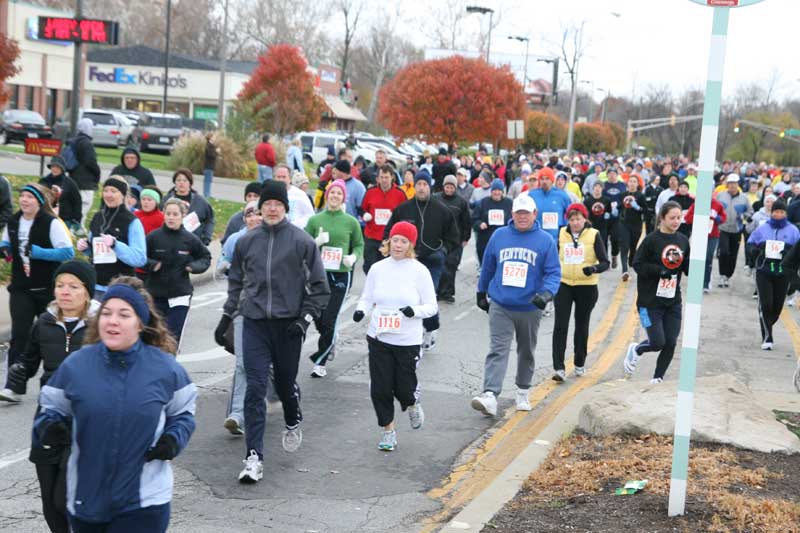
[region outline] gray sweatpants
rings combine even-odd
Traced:
[[[535,366],[534,354],[537,341],[537,335],[542,311],[538,310],[523,312],[510,311],[495,303],[491,303],[489,313],[490,343],[490,351],[486,358],[484,378],[484,391],[492,391],[496,397],[500,395],[508,364],[511,342],[516,335],[517,349],[517,363],[516,384],[518,388],[525,389],[530,388]]]

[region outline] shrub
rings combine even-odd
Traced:
[[[218,131],[215,135],[216,137],[215,143],[219,151],[215,171],[215,175],[237,179],[253,180],[257,174],[254,160],[252,165],[247,165],[252,158],[252,148],[246,145],[239,145]],[[206,142],[204,136],[200,134],[192,134],[181,137],[176,144],[170,158],[170,166],[174,168],[185,167],[190,169],[193,173],[202,174],[203,168],[204,153]]]

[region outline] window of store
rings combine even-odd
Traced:
[[[19,85],[11,85],[9,92],[9,98],[8,102],[7,109],[17,109],[19,104]]]
[[[161,112],[161,100],[148,100],[132,98],[126,98],[126,109],[142,112]]]
[[[57,105],[57,89],[49,89],[47,92],[47,99],[46,112],[47,114],[45,118],[48,124],[52,124],[55,120],[56,115],[57,111],[56,107]]]
[[[122,109],[122,97],[96,96],[92,96],[92,108],[109,109]]]
[[[33,110],[34,100],[34,88],[29,86],[25,92],[25,104],[24,109]]]
[[[184,117],[189,117],[189,103],[177,102],[171,102],[171,101],[167,103],[167,112],[170,113],[178,114]]]

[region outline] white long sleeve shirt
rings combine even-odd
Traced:
[[[357,310],[371,314],[367,335],[388,344],[399,346],[412,346],[421,344],[423,335],[422,319],[434,316],[438,311],[436,296],[430,273],[424,265],[413,259],[396,260],[390,257],[376,263],[370,268],[361,297],[357,305]],[[414,311],[414,316],[410,318],[402,314],[400,309],[410,305]]]
[[[307,194],[297,187],[291,185],[288,190],[289,209],[288,216],[291,223],[299,228],[304,229],[307,223],[309,218],[315,214],[311,201]]]

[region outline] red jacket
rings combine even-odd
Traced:
[[[163,226],[164,222],[164,215],[158,208],[150,212],[145,212],[141,209],[134,212],[134,215],[141,221],[146,235]]]
[[[258,165],[264,165],[270,167],[274,167],[276,164],[276,158],[274,149],[270,143],[266,142],[260,142],[255,149],[255,158]]]
[[[364,234],[366,238],[382,241],[386,224],[391,214],[397,206],[406,201],[406,193],[393,185],[391,189],[385,193],[378,186],[370,188],[366,191],[362,205],[362,209],[365,214],[369,213],[373,219],[366,223]],[[381,210],[377,214],[375,210]],[[383,222],[380,225],[376,222]]]
[[[711,210],[716,211],[717,215],[716,218],[711,215],[712,224],[711,229],[708,235],[709,238],[720,238],[719,224],[726,222],[726,214],[724,206],[715,199],[712,198],[711,203]],[[694,211],[695,207],[695,203],[691,204],[685,217],[686,224],[693,224]]]

